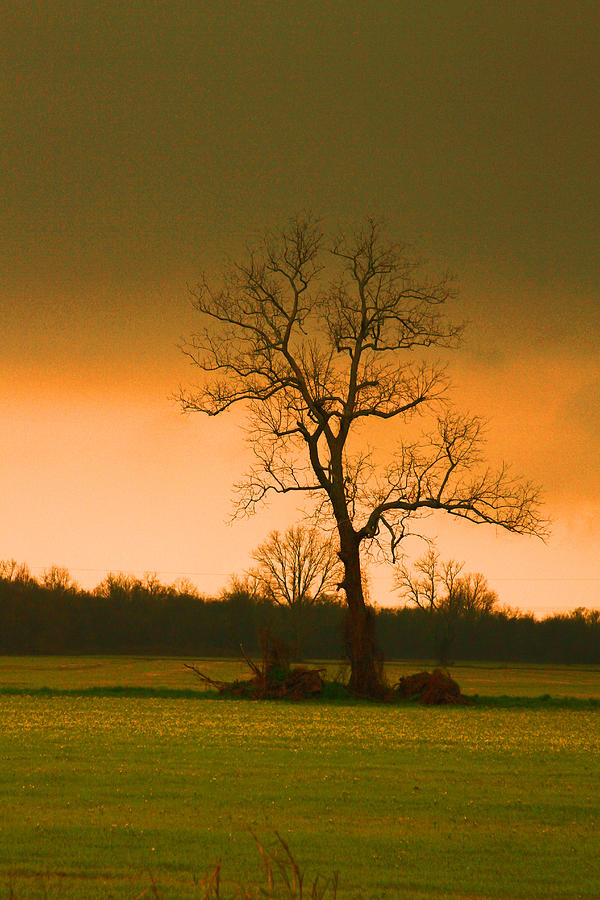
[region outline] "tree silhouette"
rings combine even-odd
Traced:
[[[239,404],[247,407],[249,432],[256,462],[238,489],[237,514],[249,513],[271,493],[299,492],[308,498],[319,515],[330,515],[336,528],[344,573],[340,584],[348,605],[347,650],[351,666],[350,688],[362,695],[379,696],[383,689],[381,668],[375,644],[372,612],[364,597],[360,550],[385,536],[393,559],[414,518],[436,510],[478,523],[491,523],[522,534],[540,534],[544,527],[538,511],[538,491],[532,484],[513,478],[504,466],[494,472],[482,462],[482,421],[477,417],[460,415],[446,401],[447,380],[442,366],[417,358],[426,348],[455,346],[461,329],[447,321],[443,308],[454,292],[447,276],[435,281],[419,275],[420,267],[405,246],[386,240],[378,223],[371,219],[356,231],[328,242],[319,223],[310,217],[297,217],[278,234],[270,234],[240,262],[229,264],[217,284],[203,276],[191,294],[204,325],[182,349],[201,373],[199,386],[179,393],[182,409],[217,416]],[[387,462],[369,448],[364,432],[375,422],[390,425],[399,441]],[[410,420],[426,410],[435,418],[430,433],[417,441],[411,435]]]
[[[43,571],[41,578],[41,585],[49,590],[66,592],[70,590],[72,591],[77,590],[77,585],[72,579],[69,571],[67,568],[53,565]]]
[[[5,560],[0,560],[0,580],[5,580],[10,582],[29,583],[32,579],[28,564],[20,564],[13,558]]]
[[[322,597],[335,592],[342,576],[340,563],[333,541],[329,538],[320,535],[316,528],[308,528],[300,525],[289,528],[284,534],[275,531],[251,554],[257,565],[250,573],[265,596],[277,604],[288,607],[292,618],[296,655],[302,655],[304,639],[304,622],[306,609],[319,601]]]
[[[437,550],[433,548],[416,561],[411,569],[405,563],[399,566],[396,575],[396,586],[406,600],[430,614],[435,630],[437,656],[441,665],[448,666],[451,648],[455,641],[460,622],[491,613],[497,603],[497,595],[490,589],[484,576],[480,573],[463,573],[464,564],[453,560],[442,561]]]

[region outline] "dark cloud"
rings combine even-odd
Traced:
[[[6,282],[13,287],[22,280],[76,293],[91,283],[112,288],[149,283],[190,268],[201,253],[215,249],[301,205],[315,205],[341,219],[379,207],[398,226],[459,266],[483,262],[493,273],[589,295],[597,286],[599,81],[596,39],[600,17],[596,4],[559,2],[515,4],[350,2],[240,4],[223,0],[201,4],[17,3],[7,26],[7,74],[1,90],[10,125],[3,143]]]

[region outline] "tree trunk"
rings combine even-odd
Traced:
[[[303,604],[296,602],[290,607],[292,623],[293,646],[293,658],[295,662],[301,662],[303,659],[305,639],[304,640],[305,628],[305,608]]]
[[[346,622],[346,651],[351,665],[350,690],[357,695],[373,698],[381,698],[385,692],[382,659],[377,650],[374,630],[375,618],[373,609],[365,603],[362,586],[359,546],[354,533],[350,528],[344,534],[340,528],[340,558],[344,566],[344,578],[341,585],[345,592],[348,608]]]
[[[446,668],[451,664],[450,652],[456,637],[456,623],[451,621],[445,620],[442,616],[437,625],[436,634],[436,653],[438,662],[441,667]]]

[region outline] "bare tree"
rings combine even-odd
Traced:
[[[284,534],[274,530],[267,540],[254,551],[253,558],[258,564],[251,572],[263,593],[277,604],[289,607],[294,631],[296,653],[301,656],[304,639],[304,622],[306,608],[316,603],[325,595],[335,592],[342,577],[341,566],[333,540],[320,535],[316,529],[303,526],[290,527]]]
[[[464,564],[453,560],[441,561],[439,552],[433,548],[415,562],[412,571],[405,563],[399,566],[396,575],[396,586],[406,600],[429,613],[435,626],[437,656],[440,663],[445,666],[449,663],[449,655],[461,621],[490,613],[498,601],[497,595],[490,589],[484,576],[480,573],[463,573]]]
[[[77,589],[77,585],[72,579],[69,571],[66,567],[52,566],[43,571],[40,582],[44,587],[52,591],[65,592]]]
[[[0,580],[4,580],[10,582],[19,582],[25,584],[32,580],[29,568],[26,563],[20,564],[13,558],[5,560],[0,560]]]
[[[478,523],[491,523],[522,534],[539,534],[544,527],[539,515],[537,490],[530,484],[513,478],[503,466],[496,473],[482,463],[482,424],[479,418],[458,415],[443,398],[448,384],[443,367],[415,357],[426,348],[455,346],[461,330],[445,320],[444,305],[454,294],[448,277],[435,281],[419,276],[419,266],[405,246],[386,241],[377,222],[370,220],[356,232],[329,243],[317,222],[308,217],[294,219],[281,233],[269,235],[240,262],[230,264],[216,285],[204,276],[191,294],[204,325],[183,348],[202,376],[199,385],[178,395],[184,410],[219,415],[238,404],[246,406],[256,462],[239,488],[237,513],[248,513],[270,493],[297,492],[311,500],[321,515],[329,513],[336,528],[344,574],[340,584],[348,604],[347,649],[351,665],[350,687],[358,693],[377,697],[382,691],[382,676],[375,645],[373,617],[362,592],[361,550],[387,534],[392,558],[413,519],[436,510]],[[395,428],[398,446],[387,463],[367,447],[364,427],[376,421]],[[435,418],[431,434],[418,441],[408,438],[411,419],[426,410]]]
[[[121,572],[109,572],[103,580],[95,587],[94,592],[96,595],[107,598],[124,597],[131,595],[135,590],[141,586],[140,580],[131,575]]]
[[[267,596],[280,605],[299,607],[312,605],[324,595],[336,591],[341,576],[339,559],[333,542],[320,536],[316,530],[301,526],[294,526],[282,534],[274,530],[267,540],[258,547],[252,555],[258,565],[252,572]]]

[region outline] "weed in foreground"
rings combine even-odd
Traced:
[[[322,900],[326,897],[330,897],[334,900],[337,896],[338,878],[337,872],[330,878],[326,879],[317,874],[310,884],[305,884],[304,876],[299,867],[288,845],[277,831],[274,832],[278,843],[272,848],[266,847],[258,838],[255,833],[251,831],[252,836],[256,843],[260,854],[267,884],[267,894],[262,888],[262,896],[275,899],[280,897],[292,900]],[[278,891],[277,884],[279,878],[280,884]]]
[[[262,866],[264,882],[243,885],[231,881],[228,886],[222,876],[222,864],[221,860],[203,876],[193,878],[195,893],[199,900],[284,900],[337,900],[338,872],[327,879],[318,874],[311,879],[306,878],[287,843],[276,830],[275,841],[268,847],[250,828],[250,833],[257,846]],[[164,900],[159,879],[150,871],[148,875],[150,883],[133,900]],[[15,889],[11,879],[9,886],[8,900],[21,900],[21,896]],[[50,898],[48,881],[51,879],[47,876],[41,880],[45,900]],[[60,898],[60,885],[57,894],[52,891],[52,897]]]
[[[268,900],[337,900],[338,872],[328,879],[318,874],[309,880],[301,870],[287,843],[276,830],[273,846],[268,846],[250,829],[251,834],[257,846],[261,861],[265,883],[245,885],[237,884],[225,894],[221,860],[202,878],[195,881],[199,900]],[[137,900],[147,897],[153,897],[157,900],[161,900],[160,885],[151,874],[151,885],[138,895]]]

